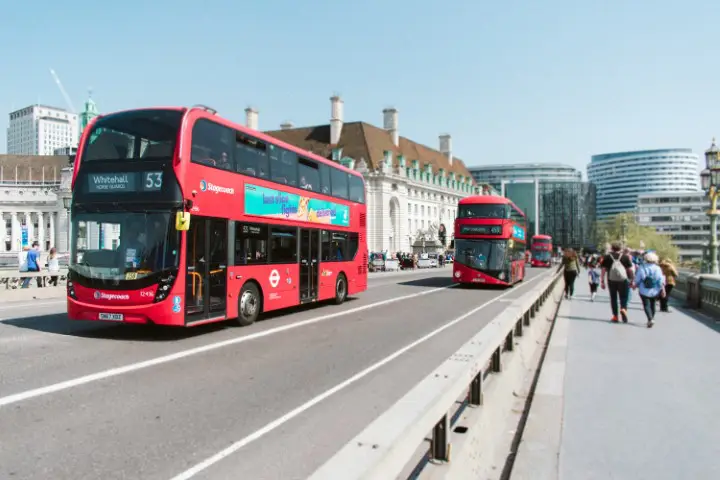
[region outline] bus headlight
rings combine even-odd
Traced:
[[[74,288],[74,283],[72,280],[68,279],[66,285],[67,295],[73,299],[77,299],[76,294]]]
[[[461,277],[461,273],[458,271],[456,271],[454,275],[455,275],[456,278],[460,278]]]
[[[500,280],[504,280],[505,278],[505,274],[504,272],[500,272],[500,275],[499,273],[498,277]]]
[[[159,302],[167,298],[177,277],[177,271],[172,271],[174,272],[169,272],[160,278],[154,300],[155,303]]]

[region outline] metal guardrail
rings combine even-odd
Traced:
[[[0,271],[0,290],[4,284],[5,289],[16,289],[20,288],[21,280],[27,278],[41,278],[44,286],[48,285],[51,277],[58,276],[58,285],[66,285],[68,270],[66,269],[61,269],[57,272],[50,272],[46,270],[39,272]],[[37,287],[36,281],[32,281],[28,284],[30,288]]]
[[[346,445],[311,476],[310,480],[328,480],[381,479],[396,478],[413,466],[416,452],[426,440],[428,432],[432,432],[429,450],[420,465],[413,470],[415,474],[429,460],[446,462],[450,460],[450,438],[454,421],[466,406],[482,406],[484,386],[492,376],[503,372],[502,354],[514,350],[514,337],[522,336],[525,328],[529,326],[552,293],[562,275],[559,269],[553,275],[521,298],[515,301],[437,369],[418,384],[407,394]],[[462,399],[461,408],[456,410],[458,399]]]

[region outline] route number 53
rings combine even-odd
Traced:
[[[162,184],[163,172],[146,172],[145,175],[144,184],[145,190],[161,190]]]

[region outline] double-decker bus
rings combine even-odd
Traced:
[[[531,267],[551,267],[552,255],[552,238],[548,235],[534,235],[531,239]]]
[[[458,213],[455,222],[455,259],[453,265],[453,278],[455,283],[476,283],[509,286],[523,279],[525,272],[526,228],[526,219],[524,214],[515,204],[505,197],[487,195],[467,197],[461,200],[458,205]]]
[[[209,107],[139,109],[98,116],[83,132],[73,171],[71,213],[73,238],[67,288],[68,315],[73,319],[189,326],[236,318],[239,325],[252,325],[260,313],[323,300],[339,302],[367,289],[367,266],[365,184],[360,173],[224,119]]]

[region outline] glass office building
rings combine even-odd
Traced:
[[[547,182],[539,182],[539,195],[540,223],[539,228],[541,233],[552,235],[554,244],[564,248],[585,249],[596,250],[596,192],[594,184],[587,182],[575,182],[549,181]]]
[[[678,148],[674,149],[649,150],[602,154],[592,156],[587,168],[588,179],[597,186],[597,210],[598,218],[606,218],[622,213],[633,212],[637,205],[639,195],[652,193],[673,194],[696,191],[700,190],[699,179],[700,162],[698,155],[693,153],[691,149]]]
[[[554,245],[578,249],[583,248],[594,248],[595,238],[595,186],[587,182],[583,182],[581,172],[570,166],[557,163],[540,164],[494,165],[468,168],[477,182],[490,184],[504,196],[510,199],[525,212],[528,222],[528,235],[543,234],[552,235]]]

